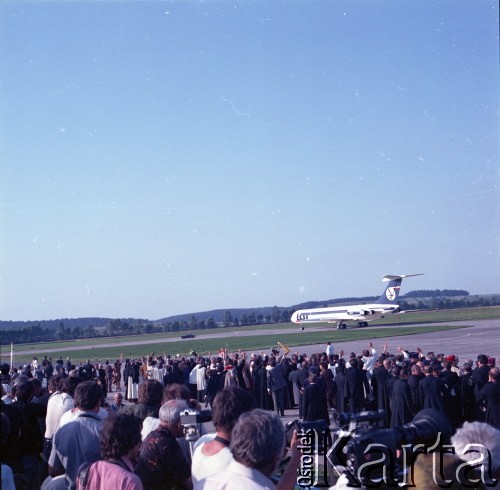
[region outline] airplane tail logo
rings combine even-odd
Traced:
[[[400,287],[398,286],[396,287],[388,287],[386,290],[385,295],[388,301],[395,301],[397,298],[399,293]]]

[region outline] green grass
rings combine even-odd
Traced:
[[[161,342],[144,345],[117,345],[113,347],[106,347],[84,348],[69,352],[62,347],[60,351],[48,352],[39,347],[32,353],[40,358],[46,355],[54,359],[70,357],[75,363],[88,359],[95,360],[116,359],[122,352],[125,357],[136,358],[153,353],[160,354],[164,352],[174,355],[178,354],[185,355],[195,351],[199,354],[215,354],[221,348],[226,348],[231,352],[238,350],[256,352],[276,347],[278,341],[289,346],[293,352],[293,346],[322,344],[328,341],[342,342],[354,340],[372,339],[431,332],[452,330],[465,327],[453,325],[439,325],[435,326],[410,327],[402,329],[386,328],[341,330],[323,329],[319,331],[310,331],[306,330],[295,333],[281,334],[277,331],[272,335],[239,336],[237,331],[228,332],[229,335],[223,338],[193,339],[165,343]],[[20,361],[21,357],[15,356]]]

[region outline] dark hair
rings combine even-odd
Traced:
[[[74,396],[75,406],[82,410],[91,410],[95,408],[99,404],[101,399],[103,395],[101,387],[93,381],[85,381],[78,384],[78,385],[75,389]]]
[[[482,354],[481,354],[477,356],[477,360],[479,363],[480,364],[487,364],[488,362],[488,357],[486,355]]]
[[[182,399],[188,401],[191,397],[191,393],[189,387],[185,385],[181,385],[176,383],[171,383],[164,389],[163,394],[163,402],[175,399]]]
[[[54,375],[53,375],[48,379],[47,384],[47,390],[51,392],[60,391],[61,387],[61,383],[63,378],[58,374]]]
[[[150,379],[139,385],[138,394],[138,403],[145,405],[159,408],[161,406],[163,395],[163,384],[157,380]]]
[[[127,454],[133,448],[141,442],[141,420],[130,414],[116,413],[118,414],[111,414],[104,420],[100,440],[101,456],[105,459],[118,459]]]
[[[217,394],[214,399],[213,404],[212,420],[214,425],[217,429],[221,428],[229,432],[231,432],[236,422],[242,413],[249,411],[255,408],[255,402],[253,397],[248,391],[236,386],[232,386],[224,389]]]
[[[75,376],[68,376],[70,377],[66,377],[62,378],[60,386],[60,390],[61,392],[66,393],[73,397],[75,396],[75,392],[76,388],[79,384],[83,382],[82,378]]]
[[[33,397],[34,391],[34,386],[28,381],[24,381],[20,383],[19,383],[16,388],[16,396],[19,401],[28,402],[30,402]]]

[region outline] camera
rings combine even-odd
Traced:
[[[450,424],[446,417],[440,412],[434,409],[424,409],[419,412],[410,423],[389,429],[379,427],[386,416],[383,411],[375,412],[362,412],[355,414],[347,414],[343,413],[338,416],[338,423],[341,428],[334,433],[334,443],[328,454],[329,459],[339,473],[349,474],[362,484],[368,486],[373,486],[375,482],[386,481],[389,473],[390,478],[394,481],[401,479],[405,474],[406,466],[412,464],[413,459],[419,452],[413,452],[417,445],[422,448],[434,448],[449,443],[452,432]],[[403,446],[411,451],[410,455],[411,461],[407,460],[408,453],[401,451]],[[401,459],[402,455],[406,457]]]
[[[197,425],[203,423],[212,421],[212,410],[200,410],[202,411],[188,409],[181,413],[180,417],[181,425],[184,427],[188,427],[193,425]]]
[[[194,443],[200,438],[200,428],[202,423],[209,422],[212,420],[212,410],[202,410],[200,411],[189,409],[180,413],[180,422],[183,428],[184,436],[189,445],[191,455],[192,457]]]

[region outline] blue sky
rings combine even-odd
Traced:
[[[209,1],[191,1],[10,1],[0,5],[0,320],[37,320],[85,316],[158,318],[208,309],[288,305],[310,300],[380,294],[382,274],[426,273],[403,283],[403,290],[458,288],[477,294],[499,292],[500,262],[499,62],[498,1],[410,0],[362,1]]]

